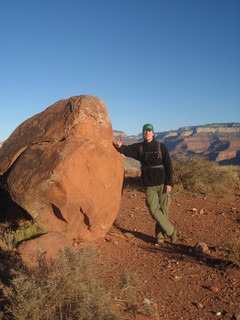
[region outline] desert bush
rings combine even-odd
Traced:
[[[92,275],[93,271],[96,266],[95,251],[86,247],[81,249],[73,249],[67,248],[54,260],[48,263],[43,255],[39,255],[37,264],[30,269],[25,267],[11,271],[12,278],[9,286],[1,284],[1,288],[5,306],[3,319],[16,319],[20,320],[27,319],[37,320],[42,319],[49,319],[53,320],[66,319],[91,320],[100,319],[117,319],[112,313],[112,298],[110,294],[106,292],[100,282],[95,279]]]
[[[136,273],[129,273],[122,275],[119,280],[119,297],[121,301],[124,301],[126,305],[128,310],[130,310],[135,314],[136,314],[138,307],[138,305],[137,288],[139,284],[139,280]]]
[[[173,159],[174,181],[174,189],[176,192],[187,191],[206,194],[212,193],[220,195],[228,194],[229,193],[234,182],[240,182],[240,166],[220,166],[215,162],[211,162],[197,156],[188,157],[187,155],[182,154]],[[140,176],[141,171],[139,161],[136,161],[129,158],[124,158],[125,176]]]
[[[141,174],[140,166],[140,162],[131,158],[125,157],[124,160],[124,170],[126,175],[136,176]]]
[[[232,187],[233,182],[239,181],[239,167],[221,167],[215,162],[210,162],[201,158],[196,156],[189,157],[182,155],[176,158],[173,162],[174,178],[175,191],[180,191],[185,190],[194,192],[207,194],[210,193],[220,194],[221,195],[229,193],[230,187]]]
[[[140,281],[138,275],[134,272],[128,272],[120,277],[119,282],[119,290],[118,297],[115,301],[125,306],[125,312],[131,313],[136,320],[138,314],[141,314],[151,318],[158,319],[157,305],[147,299],[141,299],[139,292]]]
[[[32,221],[28,220],[20,220],[14,228],[12,228],[10,224],[7,228],[4,228],[0,233],[0,247],[5,251],[9,251],[15,248],[19,242],[30,239],[36,236],[46,233],[47,231],[46,227],[37,222]]]
[[[134,168],[135,167],[130,167],[125,169],[125,174],[129,176],[139,176],[141,173],[140,169]]]
[[[234,266],[240,267],[240,240],[235,239],[235,240],[230,241],[227,243],[225,245],[226,256],[229,261],[233,263]]]

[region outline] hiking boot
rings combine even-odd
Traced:
[[[175,243],[177,240],[177,230],[175,227],[174,230],[171,236],[170,235],[171,241],[171,243]]]

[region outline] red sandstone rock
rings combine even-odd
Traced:
[[[114,138],[111,122],[104,102],[97,98],[90,96],[77,96],[66,100],[62,100],[54,104],[42,112],[27,120],[16,129],[0,149],[0,174],[8,176],[6,180],[11,198],[35,220],[47,226],[49,231],[58,232],[70,232],[73,237],[78,237],[83,240],[92,240],[104,236],[115,220],[120,204],[122,183],[124,171],[121,155],[116,151],[112,144]]]
[[[32,240],[25,241],[19,246],[18,251],[23,261],[29,266],[37,263],[37,257],[43,254],[48,262],[49,261],[56,258],[60,251],[64,251],[65,247],[71,247],[71,241],[65,237],[59,234],[55,233],[49,233],[41,236],[35,239],[30,239]]]

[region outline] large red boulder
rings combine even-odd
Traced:
[[[0,150],[0,174],[13,203],[15,203],[35,220],[47,226],[48,230],[54,232],[66,232],[83,240],[92,240],[104,236],[115,220],[120,204],[124,170],[121,156],[115,149],[112,144],[114,138],[111,122],[105,105],[103,101],[93,96],[83,95],[60,101],[52,105],[45,110],[22,123],[3,144]]]

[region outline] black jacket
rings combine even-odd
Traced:
[[[126,156],[140,161],[142,166],[142,180],[145,187],[151,186],[155,186],[163,184],[173,186],[173,177],[172,162],[166,146],[162,142],[160,145],[161,152],[161,156],[159,158],[158,147],[158,142],[153,139],[150,143],[144,141],[140,143],[136,143],[128,146],[123,145],[117,150]],[[163,168],[159,167],[154,168],[151,166],[159,166],[163,164]]]

